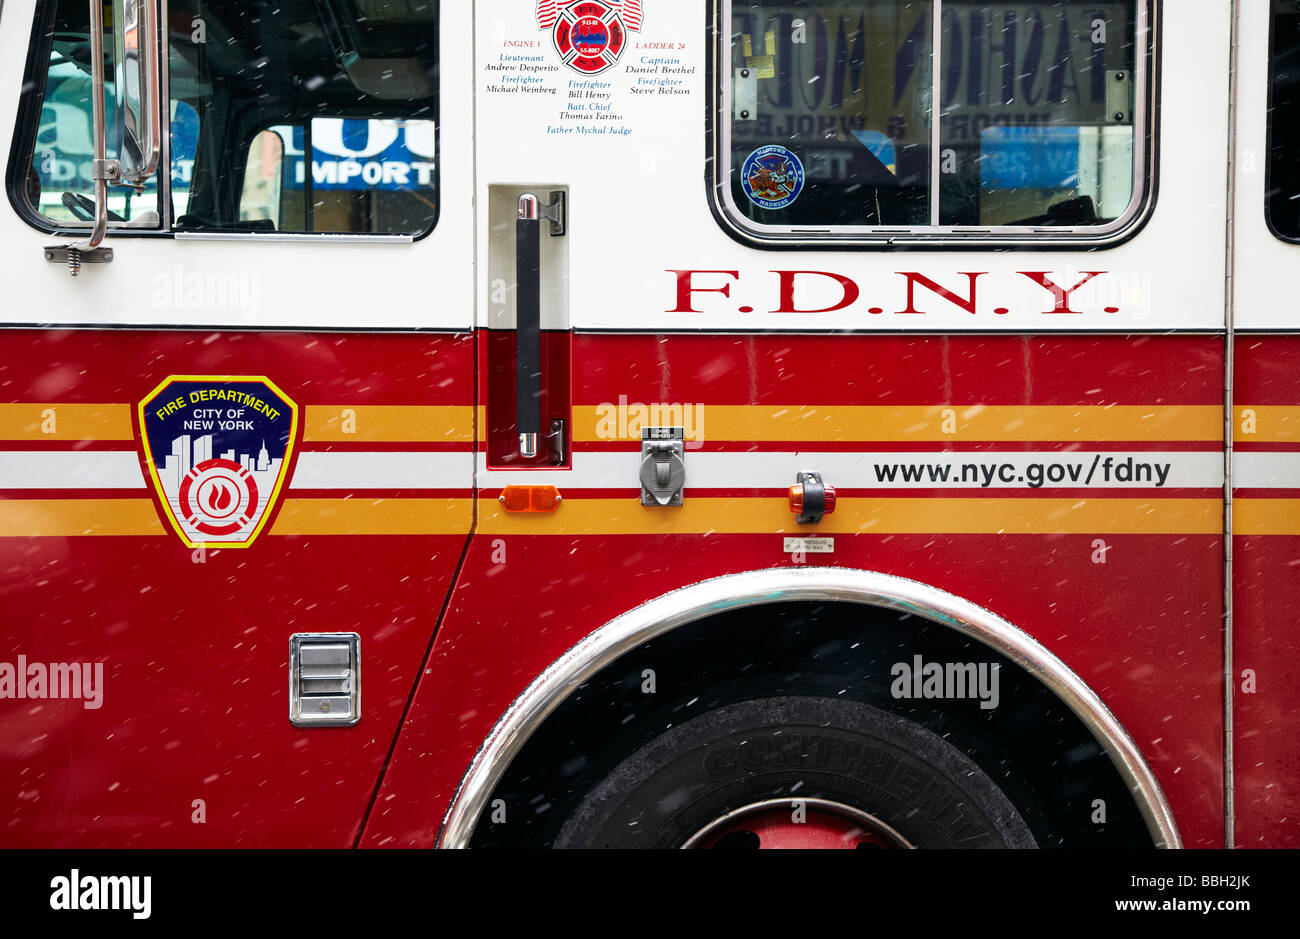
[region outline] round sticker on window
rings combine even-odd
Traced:
[[[790,150],[778,145],[768,145],[755,150],[745,160],[741,174],[742,185],[749,200],[760,208],[774,210],[785,208],[796,200],[804,187],[805,179],[804,169],[800,161]]]

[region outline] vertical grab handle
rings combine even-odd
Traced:
[[[157,172],[161,156],[160,71],[159,16],[155,0],[138,0],[143,29],[137,40],[141,75],[140,88],[140,124],[144,129],[139,141],[141,145],[140,161],[129,182],[139,188]]]
[[[113,0],[116,68],[117,119],[120,133],[119,176],[114,182],[140,190],[158,169],[161,154],[159,16],[157,0]]]
[[[516,421],[519,438],[519,454],[526,459],[537,456],[541,421],[540,411],[541,377],[540,268],[540,205],[536,194],[525,194],[519,197],[516,230]]]

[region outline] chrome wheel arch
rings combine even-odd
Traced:
[[[542,672],[501,716],[471,763],[444,819],[437,846],[447,848],[467,847],[493,789],[526,742],[573,690],[630,650],[676,628],[727,611],[776,603],[816,601],[865,605],[910,614],[948,627],[998,651],[1040,681],[1082,721],[1104,749],[1134,798],[1156,847],[1177,849],[1183,845],[1165,795],[1130,735],[1087,683],[1035,639],[992,612],[959,597],[923,583],[891,575],[847,568],[784,568],[726,575],[680,588],[626,612],[590,633]]]

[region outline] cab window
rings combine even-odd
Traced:
[[[839,236],[896,240],[899,235],[1047,237],[1081,232],[1092,236],[1123,227],[1135,214],[1143,193],[1148,15],[1145,3],[1089,0],[996,4],[964,0],[843,0],[839,2],[732,0],[721,3],[720,94],[716,198],[723,216],[745,233],[775,240]]]
[[[1270,45],[1269,140],[1266,195],[1266,216],[1271,229],[1280,239],[1300,243],[1300,3],[1295,0],[1272,0],[1272,18]]]
[[[120,186],[110,190],[111,224],[158,228],[162,218],[176,232],[422,235],[432,229],[438,214],[436,4],[429,0],[167,0],[170,107],[170,171],[161,194],[154,180],[142,195]],[[40,120],[25,151],[33,154],[19,189],[40,219],[60,228],[88,223],[93,206],[89,172],[90,85],[88,12],[85,0],[59,0],[52,15],[56,25],[40,55]]]

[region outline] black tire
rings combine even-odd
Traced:
[[[951,744],[917,724],[858,702],[820,698],[793,697],[752,700],[713,709],[660,735],[627,757],[588,793],[562,827],[554,846],[560,848],[610,847],[676,848],[714,821],[739,808],[772,799],[824,799],[864,811],[889,826],[916,848],[1032,848],[1038,845],[1019,813],[988,775]]]

